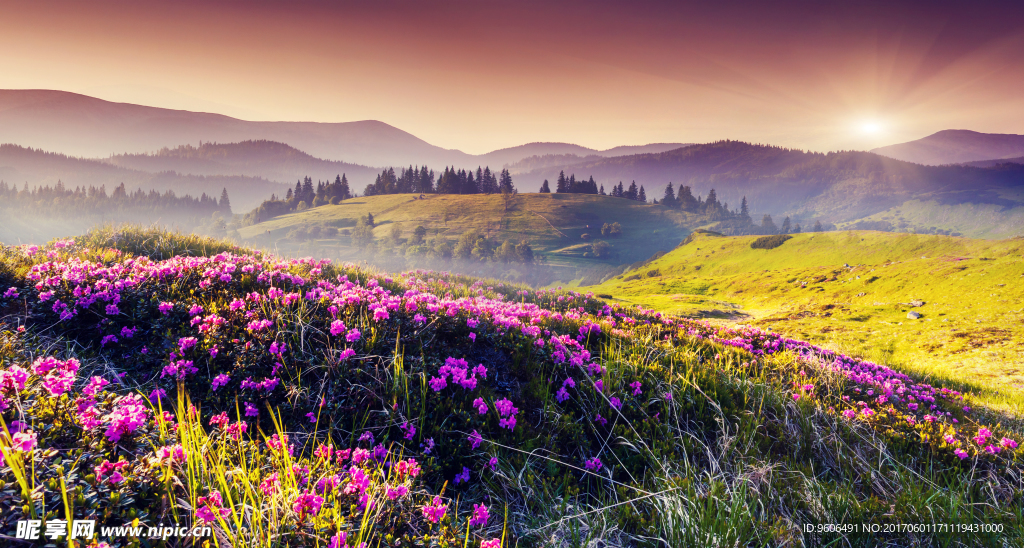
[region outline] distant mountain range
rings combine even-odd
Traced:
[[[238,143],[217,143],[205,142],[199,146],[182,145],[172,149],[165,148],[150,154],[128,154],[116,155],[100,160],[105,163],[134,170],[149,172],[173,171],[184,174],[211,176],[237,175],[261,178],[282,183],[292,183],[308,175],[314,180],[333,180],[337,175],[345,174],[351,185],[358,190],[372,182],[381,169],[354,164],[320,159],[285,144],[271,141],[245,141]]]
[[[1024,156],[1024,135],[1006,134],[989,134],[966,130],[944,130],[914,141],[874,149],[870,151],[891,158],[926,165],[946,165]]]
[[[680,144],[657,144],[634,147],[627,146],[601,151],[564,143],[533,143],[477,155],[438,147],[385,123],[373,120],[338,123],[245,121],[217,114],[193,112],[111,102],[79,94],[49,90],[0,90],[0,141],[82,157],[104,158],[114,155],[146,154],[162,149],[203,142],[230,143],[265,140],[285,143],[317,158],[374,167],[410,165],[426,165],[440,169],[447,164],[462,167],[486,165],[499,169],[503,166],[533,155],[565,154],[610,156],[643,152],[658,152],[684,146]]]
[[[169,170],[161,170],[152,172],[116,166],[102,161],[76,158],[60,154],[3,143],[0,147],[0,180],[21,188],[26,182],[30,187],[41,186],[54,186],[59,181],[69,188],[96,186],[105,186],[108,194],[122,182],[129,191],[141,188],[146,191],[153,189],[161,191],[172,190],[179,196],[187,194],[197,197],[204,193],[218,198],[222,188],[228,189],[234,212],[245,212],[256,206],[272,193],[283,194],[289,186],[260,177],[236,175],[206,175],[182,174]]]
[[[585,179],[591,176],[608,190],[621,180],[627,187],[632,181],[644,186],[649,199],[661,198],[668,182],[691,187],[694,195],[706,195],[715,188],[718,199],[729,203],[730,208],[737,209],[742,198],[746,195],[752,211],[823,219],[835,223],[853,221],[899,205],[908,200],[931,200],[944,204],[970,203],[996,205],[1001,208],[1024,205],[1024,165],[1007,164],[988,169],[968,166],[927,166],[896,160],[868,152],[817,153],[731,141],[721,141],[658,153],[606,158],[593,158],[581,163],[547,166],[520,173],[515,182],[521,190],[534,191],[545,178],[553,185],[560,172]]]

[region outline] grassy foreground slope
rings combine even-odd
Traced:
[[[466,231],[478,230],[500,242],[509,239],[518,242],[525,239],[554,266],[578,267],[611,266],[645,260],[657,252],[672,249],[688,232],[687,227],[698,219],[688,213],[626,199],[584,194],[518,194],[508,211],[500,195],[426,195],[425,200],[409,194],[362,197],[345,201],[338,205],[326,205],[279,217],[238,230],[243,241],[290,251],[316,249],[319,254],[350,260],[364,256],[364,250],[353,247],[344,227],[353,227],[361,217],[372,214],[376,223],[375,236],[381,240],[396,225],[400,226],[404,238],[408,238],[418,225],[426,227],[428,240],[436,235],[453,240]],[[312,246],[303,247],[283,238],[294,228],[314,226],[343,227],[342,234],[335,238],[317,240]],[[584,258],[585,248],[599,239],[612,245],[608,259]],[[621,223],[623,233],[616,237],[601,237],[603,223]]]
[[[283,260],[206,239],[123,229],[52,243],[45,247],[0,248],[0,411],[4,424],[0,438],[0,535],[13,531],[18,520],[39,519],[61,528],[56,520],[95,519],[100,524],[210,526],[214,539],[176,539],[176,544],[222,546],[437,547],[588,546],[723,546],[1015,546],[1024,541],[1021,432],[990,423],[956,390],[919,383],[900,373],[756,329],[728,329],[642,310],[611,306],[580,293],[542,290],[428,272],[389,275],[311,260]],[[835,534],[816,525],[841,523],[878,528]],[[124,537],[92,539],[126,547],[140,543]],[[929,528],[895,528],[901,524],[939,524]]]
[[[1019,412],[1024,398],[1024,303],[1024,239],[998,241],[865,231],[796,234],[777,249],[751,249],[755,237],[726,237],[697,233],[684,245],[638,269],[621,275],[592,290],[670,313],[719,318],[771,328],[796,338],[822,343],[902,369],[962,381],[991,396],[989,401],[1007,403]],[[908,319],[910,311],[921,315],[921,319]]]

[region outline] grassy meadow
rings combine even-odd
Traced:
[[[694,215],[654,205],[600,195],[531,193],[517,195],[507,211],[501,195],[426,195],[425,199],[418,199],[418,195],[404,194],[363,197],[347,200],[337,205],[326,205],[274,218],[239,230],[239,238],[246,244],[290,254],[314,254],[344,261],[365,258],[368,252],[352,245],[351,230],[362,217],[372,213],[375,222],[374,235],[378,240],[386,240],[395,225],[400,228],[403,240],[408,239],[418,225],[427,229],[427,241],[436,236],[454,241],[466,231],[477,230],[498,242],[509,239],[516,243],[523,240],[529,241],[535,252],[543,255],[547,265],[568,270],[569,280],[578,271],[610,272],[620,265],[646,260],[657,252],[672,249],[684,238],[697,219]],[[340,228],[338,236],[301,242],[287,237],[294,228],[312,226]],[[606,258],[584,257],[596,241],[606,241],[612,248]],[[623,232],[617,236],[601,236],[603,224],[619,222]]]
[[[639,304],[669,313],[769,328],[792,337],[811,341],[924,376],[958,383],[980,394],[986,401],[1019,413],[1024,403],[1024,284],[1024,240],[975,240],[965,238],[863,231],[797,234],[775,249],[751,249],[755,237],[726,237],[696,232],[685,244],[654,261],[591,288],[595,293],[613,295],[617,301]],[[911,311],[921,315],[919,319],[908,319]]]
[[[402,547],[566,547],[1015,546],[1024,542],[1021,429],[991,420],[984,405],[946,385],[923,383],[891,369],[752,327],[732,328],[617,304],[569,290],[548,290],[436,272],[391,274],[313,259],[287,260],[210,239],[139,229],[110,229],[51,244],[0,248],[0,532],[12,532],[18,520],[37,519],[59,531],[75,519],[93,519],[103,526],[172,524],[211,527],[212,537],[160,540],[92,537],[89,546]],[[823,526],[838,523],[876,526],[878,531],[836,534]],[[699,240],[708,254],[728,239]],[[898,524],[944,524],[937,528],[899,530]],[[982,524],[986,527],[949,534],[955,524]]]

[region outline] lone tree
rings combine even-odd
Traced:
[[[504,207],[504,211],[508,211],[513,208],[515,202],[515,198],[517,193],[515,189],[502,186],[501,189],[501,195]]]
[[[550,189],[548,180],[545,179],[542,184],[539,191],[541,193],[550,193],[551,191]]]
[[[219,203],[219,208],[223,211],[227,213],[231,213],[231,209],[230,200],[226,188],[222,188],[222,191]],[[123,182],[122,185],[123,188]]]
[[[783,234],[787,234],[791,232],[791,221],[789,217],[787,216],[784,220],[782,226],[781,231]]]

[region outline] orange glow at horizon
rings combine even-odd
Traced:
[[[335,122],[376,118],[434,144],[475,154],[534,141],[565,141],[595,148],[656,142],[704,142],[728,138],[814,150],[865,149],[915,139],[943,129],[968,129],[996,133],[1024,133],[1024,33],[1006,17],[967,19],[936,4],[909,4],[877,18],[869,8],[828,8],[796,1],[771,8],[758,3],[724,2],[721,7],[677,6],[673,3],[387,2],[373,3],[275,2],[129,3],[16,2],[5,8],[0,33],[0,88],[60,89],[117,101],[172,108],[216,112],[245,119]]]

